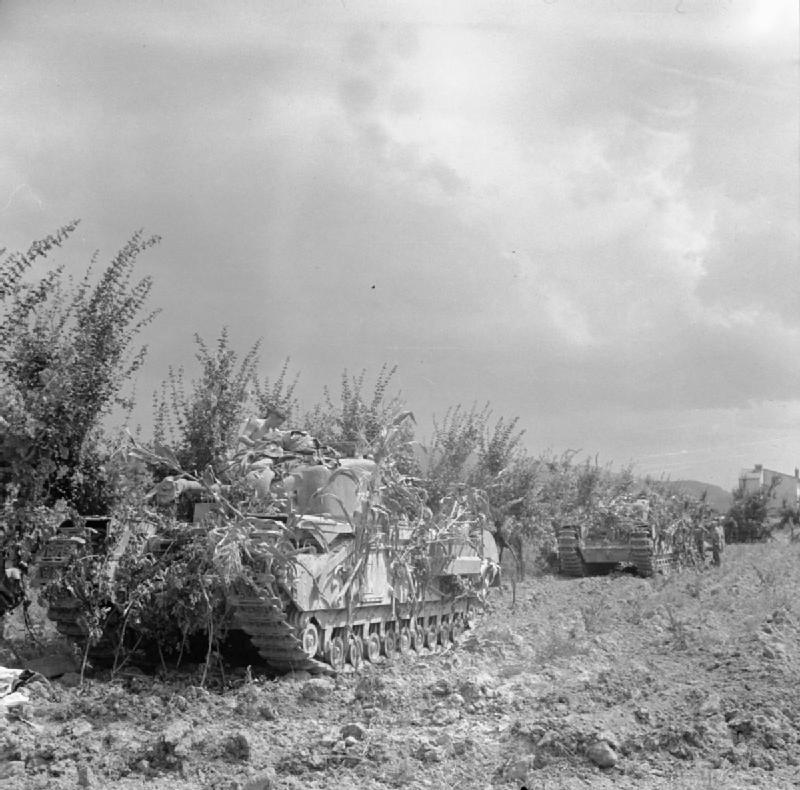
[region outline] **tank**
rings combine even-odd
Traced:
[[[185,522],[186,535],[212,531],[246,536],[242,556],[254,585],[234,585],[226,594],[234,631],[247,637],[265,663],[276,671],[335,672],[411,651],[436,651],[453,643],[482,608],[488,591],[500,583],[498,554],[494,539],[481,521],[461,516],[437,522],[430,514],[412,519],[387,506],[385,466],[371,457],[335,458],[301,442],[296,431],[289,437],[258,436],[257,451],[249,443],[239,482],[247,488],[246,505],[233,506],[235,484],[228,489],[211,480],[172,476],[160,482],[151,493],[152,506]],[[97,519],[88,534],[67,523],[48,547],[39,572],[51,578],[78,554],[103,554],[110,559],[101,566],[111,580],[130,537],[124,530],[113,546],[108,545],[108,522]],[[91,634],[76,599],[65,596],[51,600],[48,614],[63,634],[85,645]],[[164,554],[175,542],[160,535],[156,521],[131,528],[148,534],[147,551]],[[93,638],[89,654],[101,658],[115,634]],[[264,455],[265,442],[282,445]]]
[[[491,533],[484,529],[470,530],[467,524],[457,524],[446,532],[433,533],[428,525],[376,520],[363,524],[351,516],[358,511],[358,479],[369,480],[379,473],[373,460],[344,458],[335,471],[319,465],[299,467],[284,483],[293,494],[291,512],[283,522],[265,516],[251,519],[258,531],[253,536],[269,541],[277,536],[287,537],[299,551],[287,572],[278,576],[278,594],[268,597],[233,596],[230,600],[237,624],[250,638],[264,660],[277,670],[318,669],[321,662],[338,671],[348,664],[358,668],[362,660],[377,661],[379,656],[447,646],[459,636],[482,606],[488,588],[499,583],[498,551]],[[428,545],[426,568],[408,561],[421,543]],[[341,469],[354,474],[337,474]]]
[[[651,577],[657,572],[668,573],[675,564],[676,556],[674,536],[670,530],[659,530],[649,519],[649,502],[644,499],[612,508],[602,509],[578,523],[564,526],[557,531],[559,567],[562,574],[575,577],[607,572],[619,566],[633,567],[640,576]]]
[[[721,530],[718,521],[711,513],[688,509],[682,501],[656,498],[653,505],[650,500],[616,501],[606,505],[601,504],[579,522],[562,527],[557,534],[560,572],[575,577],[607,572],[618,567],[634,568],[639,576],[650,577],[657,573],[668,574],[673,570],[686,566],[702,568],[709,564],[720,565],[724,544],[724,536],[720,539]]]

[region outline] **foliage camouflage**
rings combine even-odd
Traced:
[[[370,394],[365,393],[366,370],[362,370],[357,377],[344,369],[340,381],[340,394],[337,402],[326,385],[323,390],[323,399],[304,415],[303,423],[307,430],[325,444],[341,447],[353,456],[366,451],[377,440],[385,426],[391,422],[394,415],[406,407],[400,394],[389,394],[389,387],[398,367],[384,364],[379,371]]]
[[[151,451],[133,442],[128,457],[171,469],[202,487],[217,506],[200,527],[178,522],[172,515],[142,506],[138,515],[130,513],[125,521],[112,520],[107,541],[100,546],[85,531],[65,571],[46,586],[41,597],[56,609],[68,602],[84,631],[84,664],[90,652],[103,648],[113,653],[115,666],[125,661],[130,652],[143,645],[156,649],[163,662],[165,655],[180,657],[194,636],[204,635],[207,644],[206,670],[231,626],[230,596],[278,597],[278,582],[293,573],[293,557],[306,550],[292,541],[291,520],[285,525],[273,521],[269,535],[249,516],[256,504],[246,482],[265,448],[256,445],[237,446],[224,460],[233,484],[225,487],[209,465],[199,477],[183,471],[176,453],[162,445]],[[390,543],[392,585],[407,584],[411,591],[413,613],[428,583],[449,559],[449,545],[466,530],[480,528],[485,522],[479,506],[465,498],[453,499],[435,516],[424,505],[424,493],[398,470],[405,426],[414,417],[405,411],[382,428],[369,450],[380,471],[361,489],[356,510],[346,515],[354,530],[354,548],[342,569],[337,601],[352,614],[352,592],[365,573],[367,559],[379,535],[386,534]],[[412,528],[411,542],[397,540],[402,526]],[[123,552],[113,553],[111,547],[126,541]],[[455,596],[469,593],[467,587],[450,590]],[[416,511],[416,518],[409,520],[407,514]],[[346,468],[334,474],[352,474]]]

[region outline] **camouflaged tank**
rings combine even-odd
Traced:
[[[254,520],[268,542],[276,532],[288,537],[301,550],[286,573],[279,577],[277,594],[271,597],[236,597],[231,600],[237,624],[246,632],[264,660],[278,670],[319,669],[321,662],[339,671],[347,664],[358,667],[362,660],[377,661],[380,656],[425,649],[434,651],[451,643],[469,625],[475,612],[481,609],[488,586],[499,584],[498,552],[492,535],[484,529],[471,532],[464,525],[428,541],[426,571],[416,574],[406,563],[397,563],[407,550],[432,536],[422,535],[408,523],[374,523],[366,530],[353,522],[352,513],[358,511],[356,478],[368,478],[378,473],[373,460],[343,458],[335,471],[319,465],[298,467],[285,482],[292,492],[292,511],[283,521],[267,517]]]
[[[482,608],[488,588],[499,585],[498,551],[491,532],[468,520],[451,520],[445,529],[433,530],[430,521],[413,523],[406,519],[387,518],[381,502],[380,465],[368,458],[336,458],[297,448],[307,437],[288,431],[268,455],[261,435],[250,443],[243,477],[265,507],[242,514],[248,536],[248,562],[257,586],[228,596],[234,628],[247,636],[265,663],[277,671],[336,671],[412,651],[436,651],[452,643]],[[156,506],[169,508],[192,532],[224,528],[228,515],[218,489],[196,480],[177,476],[164,479],[151,494]],[[86,533],[67,523],[48,547],[39,572],[51,577],[78,552],[86,551]],[[88,631],[78,614],[77,600],[55,600],[48,613],[64,635],[85,643]],[[105,572],[112,574],[127,542],[125,530],[115,546],[107,546],[108,522],[97,520],[92,526],[91,551],[110,553]],[[169,550],[151,525],[149,550],[159,552]],[[108,649],[103,639],[89,651],[98,656]],[[280,544],[282,556],[291,558],[277,566],[273,559]],[[384,513],[382,518],[361,518],[366,511]],[[266,438],[282,438],[272,430]]]
[[[649,518],[649,504],[647,500],[638,500],[618,508],[602,517],[587,518],[579,523],[562,527],[557,533],[559,565],[562,574],[575,577],[607,572],[619,566],[634,567],[639,576],[650,577],[657,572],[668,573],[675,563],[675,552],[671,533],[657,530]]]
[[[687,507],[686,502],[673,496],[668,498],[640,499],[633,501],[614,501],[608,504],[599,503],[598,507],[576,524],[564,526],[557,532],[560,571],[566,575],[579,577],[595,573],[604,573],[618,567],[634,568],[639,576],[650,577],[657,573],[666,574],[686,566],[701,570],[711,563],[720,565],[724,548],[724,534],[718,517],[709,509]]]

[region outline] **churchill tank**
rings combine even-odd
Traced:
[[[321,465],[298,467],[284,483],[291,495],[291,512],[284,521],[268,517],[253,518],[254,538],[287,540],[297,552],[292,561],[273,572],[277,583],[273,596],[230,596],[236,622],[249,637],[267,663],[280,670],[319,668],[320,661],[337,670],[390,655],[425,649],[434,651],[453,643],[481,608],[488,588],[499,583],[498,551],[490,531],[455,522],[445,532],[423,522],[354,518],[352,514],[364,512],[359,507],[359,486],[374,480],[379,473],[374,460],[346,458],[333,470]],[[258,571],[264,577],[270,575],[268,552]]]
[[[498,551],[490,530],[457,493],[435,515],[427,507],[397,507],[397,494],[412,490],[381,453],[357,457],[342,456],[298,431],[282,432],[260,420],[250,420],[242,431],[230,467],[239,470],[233,482],[221,482],[212,475],[173,474],[160,481],[149,497],[162,519],[138,525],[132,530],[146,533],[142,548],[154,556],[165,556],[177,545],[174,528],[168,538],[159,528],[165,512],[184,530],[179,536],[213,535],[217,548],[235,546],[244,571],[224,592],[232,631],[247,637],[263,661],[277,672],[305,670],[337,672],[413,651],[438,651],[452,644],[482,609],[489,590],[500,583]],[[99,570],[111,580],[129,546],[131,529],[115,530],[118,536],[110,546],[108,521],[94,521],[91,536],[68,523],[50,544],[41,568],[52,579],[77,556],[89,552],[110,557]],[[98,655],[120,640],[119,625],[123,615],[106,619],[116,633],[91,634],[78,597],[50,594],[49,614],[63,634],[84,644],[91,655]],[[137,448],[139,457],[150,455],[164,461],[164,454]],[[110,606],[124,609],[124,595]],[[137,626],[129,622],[128,637]]]
[[[577,577],[607,572],[618,566],[626,566],[634,568],[639,576],[650,577],[657,573],[668,573],[675,564],[676,556],[674,542],[670,531],[658,529],[650,516],[650,504],[646,498],[630,502],[617,503],[609,507],[598,506],[596,511],[587,515],[580,523],[565,525],[558,530],[558,547],[560,570],[562,574]]]
[[[702,509],[693,515],[680,503],[656,499],[655,508],[648,499],[641,498],[634,501],[614,502],[608,505],[599,504],[593,512],[585,513],[581,520],[561,527],[557,533],[560,572],[565,575],[577,577],[608,572],[618,567],[626,567],[635,570],[640,577],[651,577],[657,574],[668,575],[672,572],[686,566],[699,569],[706,566],[708,558],[713,555],[715,565],[721,562],[721,546],[717,521]]]

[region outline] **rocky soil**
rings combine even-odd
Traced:
[[[517,585],[514,608],[510,589],[495,597],[486,616],[452,650],[390,661],[333,679],[299,675],[277,679],[243,669],[227,675],[225,687],[199,688],[200,670],[158,680],[133,669],[114,679],[100,673],[84,682],[72,671],[50,681],[36,680],[24,687],[30,699],[0,718],[0,787],[6,789],[91,787],[247,790],[333,788],[528,788],[532,790],[586,788],[800,788],[800,545],[779,539],[766,545],[728,547],[723,568],[645,580],[623,573],[580,580],[545,576]],[[0,646],[0,666],[16,666],[8,641]],[[18,656],[32,648],[7,626]]]

